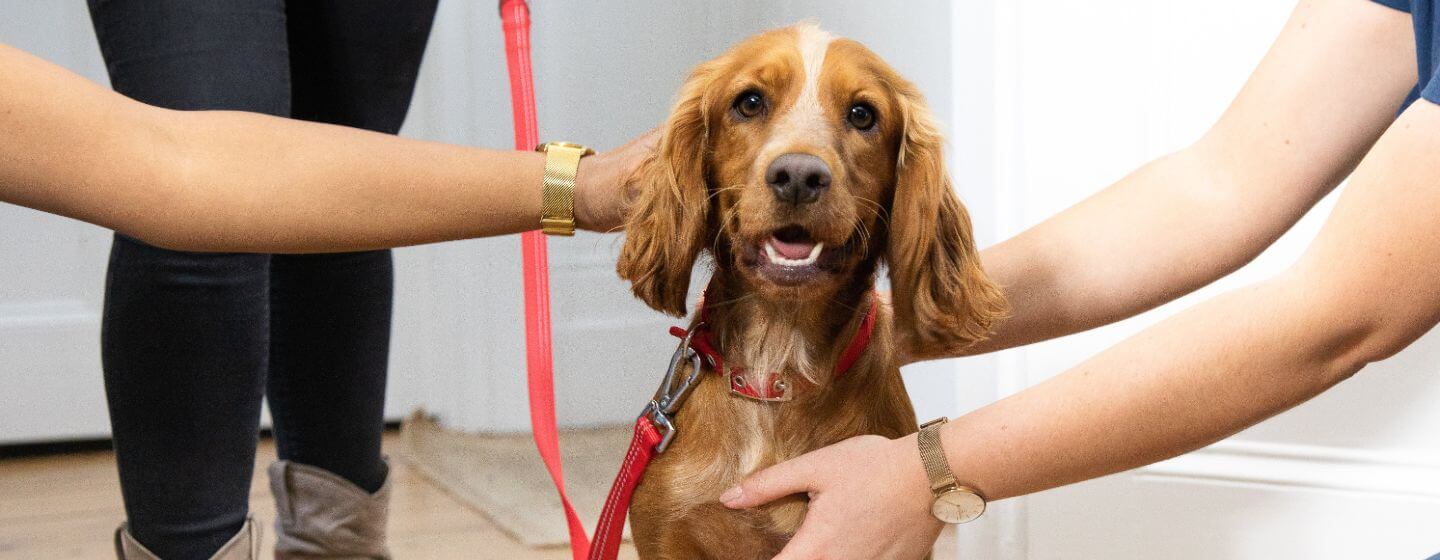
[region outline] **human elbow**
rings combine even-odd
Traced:
[[[1377,306],[1358,306],[1341,312],[1341,316],[1328,316],[1329,327],[1320,329],[1317,343],[1320,347],[1318,354],[1323,360],[1323,370],[1333,383],[1349,378],[1370,364],[1388,359],[1406,348],[1429,328],[1417,328],[1416,322],[1405,314]]]
[[[1385,339],[1373,330],[1363,329],[1362,330],[1336,333],[1328,333],[1318,354],[1320,363],[1319,371],[1327,386],[1347,379],[1370,364],[1387,358],[1400,350],[1390,341]]]
[[[1387,359],[1395,355],[1409,346],[1422,334],[1398,325],[1390,326],[1378,326],[1367,329],[1352,351],[1340,358],[1356,371],[1369,364]]]

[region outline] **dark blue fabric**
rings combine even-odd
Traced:
[[[1436,43],[1436,37],[1440,35],[1440,19],[1437,19],[1437,4],[1440,0],[1373,0],[1378,3],[1392,8],[1410,13],[1413,21],[1416,44],[1418,71],[1418,78],[1417,86],[1406,101],[1405,107],[1420,97],[1435,103],[1440,103],[1440,79],[1437,79],[1437,66],[1440,66],[1440,43]]]

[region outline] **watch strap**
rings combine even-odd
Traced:
[[[958,485],[942,446],[938,428],[948,422],[944,416],[921,425],[917,437],[917,442],[922,463],[929,481],[932,493],[937,496],[949,489],[953,489]]]
[[[574,212],[575,185],[580,159],[585,156],[594,154],[593,150],[581,145],[563,142],[550,142],[538,146],[536,150],[546,154],[543,179],[542,195],[541,228],[546,235],[573,236],[576,228]]]

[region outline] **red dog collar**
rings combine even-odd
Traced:
[[[715,347],[713,333],[705,319],[708,314],[703,307],[700,314],[701,320],[694,328],[694,335],[690,337],[690,346],[719,374],[726,377],[732,394],[766,402],[783,402],[792,400],[794,385],[787,374],[781,372],[755,373],[739,368],[726,368],[720,351]],[[837,361],[834,371],[834,378],[839,378],[851,368],[867,348],[873,329],[878,299],[872,296],[870,306],[862,320],[861,325]],[[671,327],[670,334],[684,340],[691,332],[679,327]]]

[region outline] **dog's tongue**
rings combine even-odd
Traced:
[[[808,258],[816,243],[809,241],[797,241],[789,242],[783,241],[777,237],[772,237],[769,241],[771,245],[779,255],[787,259],[796,260],[802,260]]]

